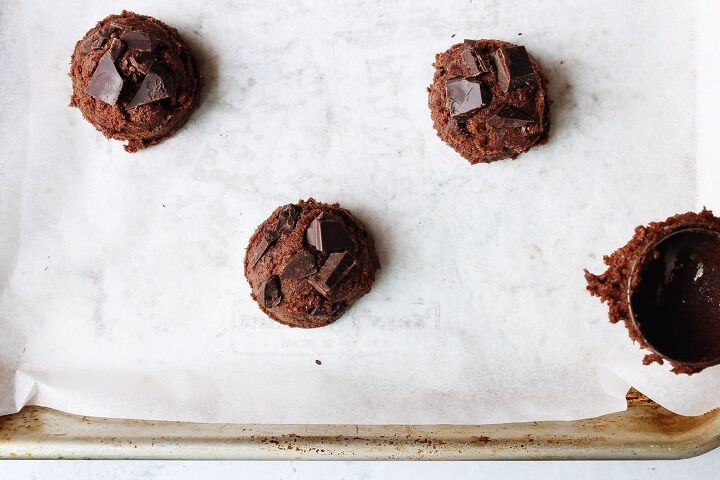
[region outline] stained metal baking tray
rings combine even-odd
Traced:
[[[412,460],[603,459],[674,459],[692,457],[706,452],[720,445],[720,409],[695,417],[684,417],[668,411],[635,391],[628,393],[628,410],[622,412],[585,420],[484,425],[302,425],[210,424],[98,418],[74,415],[40,407],[27,407],[17,414],[0,417],[0,458],[57,459],[255,459],[279,460],[302,459]]]

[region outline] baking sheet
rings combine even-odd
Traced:
[[[175,422],[102,418],[73,415],[42,407],[27,406],[18,413],[0,418],[0,458],[122,459],[307,460],[485,460],[678,459],[700,455],[720,445],[720,409],[698,417],[685,417],[671,413],[631,390],[628,395],[628,410],[591,419],[485,425],[276,425]]]
[[[44,2],[5,2],[1,8],[0,48],[5,66],[0,72],[0,202],[0,413],[10,413],[28,402],[88,415],[180,420],[270,423],[482,423],[591,417],[625,408],[625,392],[631,384],[677,413],[698,414],[718,405],[719,367],[689,378],[670,375],[665,367],[640,368],[642,353],[628,341],[623,328],[608,324],[606,308],[585,293],[582,267],[601,270],[601,257],[627,241],[635,225],[706,205],[720,207],[712,187],[720,177],[709,158],[715,123],[704,92],[712,83],[712,51],[702,40],[717,19],[692,2],[513,2],[304,2],[209,2],[201,8],[189,1],[125,2],[125,8],[157,17],[178,28],[196,53],[207,82],[204,102],[185,128],[164,144],[131,156],[99,135],[67,104],[70,93],[67,64],[75,42],[99,19],[119,9],[112,1],[72,2],[60,10]],[[372,292],[331,327],[308,331],[285,328],[265,318],[251,300],[242,272],[243,250],[252,231],[277,205],[308,197],[342,204],[363,219],[376,239],[383,268]],[[551,81],[553,131],[551,142],[513,161],[470,167],[434,135],[425,100],[434,54],[462,38],[498,37],[526,45],[542,64]]]

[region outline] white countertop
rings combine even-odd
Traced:
[[[717,478],[717,473],[720,469],[720,448],[697,458],[677,461],[549,462],[235,462],[99,461],[9,461],[0,463],[0,478],[16,480],[36,479],[69,480],[89,479],[98,480],[126,478],[149,480],[179,480],[203,478],[302,479],[342,479],[346,480],[384,478],[407,479],[430,478],[501,478],[505,479],[526,478],[579,479],[590,480],[612,478],[631,478],[635,480],[651,479],[655,480],[689,478],[701,480]]]

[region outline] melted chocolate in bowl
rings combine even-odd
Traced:
[[[639,259],[631,274],[629,295],[632,320],[655,352],[667,359],[688,365],[704,367],[720,363],[720,233],[706,228],[688,227],[674,232],[660,240]]]

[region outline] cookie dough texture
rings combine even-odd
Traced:
[[[433,83],[428,87],[431,116],[438,136],[472,164],[487,163],[502,159],[514,158],[533,147],[547,142],[550,125],[549,111],[550,101],[546,94],[547,80],[537,62],[521,47],[498,40],[466,40],[436,55]]]
[[[373,241],[361,223],[348,211],[335,204],[325,204],[311,199],[277,208],[257,229],[249,241],[244,262],[245,275],[251,287],[253,299],[270,318],[291,327],[312,328],[328,325],[341,317],[352,304],[370,291],[379,265]]]
[[[663,357],[653,350],[659,346],[677,357],[698,359],[697,355],[704,351],[717,358],[720,348],[720,321],[717,316],[717,300],[720,290],[717,280],[720,276],[719,251],[714,250],[716,244],[705,244],[700,251],[692,248],[686,251],[694,252],[689,258],[673,257],[666,263],[672,270],[662,267],[653,273],[661,277],[656,281],[642,276],[651,274],[652,270],[647,270],[644,263],[663,261],[662,253],[656,245],[670,234],[688,227],[701,227],[720,232],[720,220],[706,209],[699,213],[691,212],[675,215],[662,222],[653,222],[646,226],[637,226],[633,238],[624,246],[603,259],[608,268],[604,273],[596,275],[585,270],[588,291],[608,305],[610,323],[623,322],[628,330],[630,338],[642,348],[652,350],[645,358],[646,365],[653,362],[663,363]],[[661,305],[659,312],[680,311],[682,318],[654,318],[642,317],[642,308],[638,318],[638,307],[643,307],[634,302],[648,299],[637,296],[643,282],[649,282],[657,293],[650,292],[650,297],[659,299],[664,290],[672,290],[676,296]],[[667,358],[676,373],[692,374],[703,370],[706,365],[690,364]],[[641,328],[648,330],[659,344],[651,345]],[[633,310],[636,315],[636,322],[631,321],[631,301],[633,301]],[[658,289],[655,284],[666,285]],[[695,261],[697,265],[687,264]],[[666,283],[673,277],[672,283]],[[633,275],[633,268],[638,272]]]
[[[152,17],[124,11],[119,15],[112,15],[102,20],[77,43],[72,56],[70,73],[73,89],[70,106],[79,108],[85,118],[107,137],[127,142],[125,150],[133,152],[161,142],[179,129],[187,120],[197,104],[201,81],[193,56],[175,29]]]

